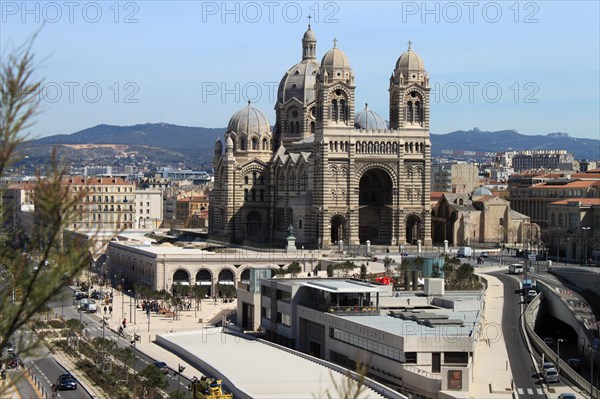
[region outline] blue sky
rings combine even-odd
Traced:
[[[334,36],[349,59],[356,78],[356,107],[359,111],[366,103],[388,120],[388,84],[397,58],[406,50],[408,40],[424,61],[431,79],[431,133],[441,133],[477,127],[483,130],[515,129],[524,134],[566,132],[575,137],[600,138],[599,1],[523,1],[468,1],[446,2],[398,1],[367,2],[359,1],[259,1],[255,2],[171,1],[26,2],[1,0],[0,5],[0,42],[2,56],[42,28],[34,46],[38,64],[38,76],[46,80],[38,98],[44,110],[29,135],[33,137],[73,132],[102,123],[120,125],[160,122],[191,126],[224,127],[233,113],[251,100],[274,122],[273,104],[277,86],[285,71],[301,59],[301,40],[310,14],[317,39],[318,59],[332,46]]]

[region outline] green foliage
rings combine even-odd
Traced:
[[[388,256],[386,256],[383,261],[384,265],[385,271],[386,276],[391,277],[393,276],[393,265],[395,264],[395,260],[391,258]]]
[[[153,365],[149,365],[138,373],[142,386],[147,390],[157,389],[163,389],[167,387],[168,383],[163,372]]]
[[[360,279],[362,280],[366,280],[367,278],[367,268],[365,264],[363,263],[360,268]]]
[[[66,321],[66,328],[69,330],[74,332],[83,330],[85,326],[79,319],[78,319],[73,318]]]
[[[333,264],[329,264],[327,267],[327,277],[333,277],[334,275],[334,266]]]
[[[90,263],[90,247],[94,243],[69,241],[64,238],[64,229],[74,219],[76,207],[87,194],[86,190],[71,193],[61,184],[64,168],[58,164],[54,152],[52,164],[46,167],[44,178],[39,177],[35,183],[35,227],[30,231],[24,231],[17,223],[7,224],[9,213],[3,206],[0,218],[0,253],[0,350],[9,342],[20,339],[15,334],[21,327],[25,326],[34,315],[42,310],[46,311],[46,304],[53,298]],[[17,48],[13,53],[3,54],[0,66],[0,181],[6,177],[7,168],[22,156],[17,151],[18,145],[24,141],[26,130],[32,126],[40,103],[36,97],[42,81],[35,78],[34,57],[30,41],[28,45]],[[18,345],[23,355],[32,348],[32,343],[22,341]],[[4,388],[0,388],[1,397]]]
[[[186,397],[186,392],[184,391],[174,391],[169,393],[169,399],[185,399]]]

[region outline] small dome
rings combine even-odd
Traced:
[[[230,119],[227,130],[229,132],[234,132],[238,135],[249,134],[253,133],[257,134],[270,133],[270,125],[268,120],[264,113],[250,105],[248,101],[248,105],[234,114]]]
[[[315,42],[317,41],[316,34],[312,30],[310,25],[309,23],[307,31],[304,34],[302,41],[305,42],[313,41]]]
[[[229,149],[233,149],[234,145],[231,136],[227,135],[226,144],[226,148]]]
[[[407,71],[418,71],[423,72],[425,71],[425,67],[424,63],[419,55],[415,52],[409,46],[408,50],[399,57],[396,64],[396,70]]]
[[[493,193],[487,188],[483,186],[481,186],[474,190],[472,194],[472,197],[476,197],[493,196]]]
[[[355,128],[360,129],[370,129],[383,130],[387,129],[387,125],[384,120],[380,115],[375,112],[370,110],[366,105],[365,109],[355,115],[354,122]]]
[[[334,46],[334,47],[327,52],[323,57],[321,62],[321,66],[327,69],[330,74],[332,69],[343,69],[350,70],[350,64],[347,56],[338,48]]]

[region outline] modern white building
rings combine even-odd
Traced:
[[[479,327],[482,304],[480,293],[462,293],[443,295],[443,289],[425,296],[405,295],[392,295],[390,287],[348,279],[265,279],[266,272],[252,270],[249,282],[238,284],[238,324],[248,330],[265,329],[268,339],[282,345],[355,370],[358,362],[368,365],[368,376],[381,382],[412,398],[439,398],[456,397],[457,391],[468,392],[472,369],[475,338]]]

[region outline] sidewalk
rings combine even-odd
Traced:
[[[228,311],[236,309],[236,301],[228,303],[223,303],[219,300],[203,300],[200,309],[196,312],[192,310],[179,312],[178,320],[173,320],[173,318],[151,312],[149,322],[145,312],[140,308],[136,309],[134,305],[130,305],[130,297],[114,290],[112,316],[106,316],[108,324],[114,332],[118,329],[118,325],[126,318],[128,327],[125,331],[126,334],[137,334],[141,336],[140,340],[136,345],[136,349],[157,361],[164,361],[172,369],[177,369],[178,365],[185,366],[185,371],[181,374],[188,379],[203,376],[202,372],[184,361],[171,352],[166,350],[154,343],[157,334],[162,334],[179,332],[200,331],[212,319],[224,310]],[[97,315],[102,318],[104,316],[103,311],[99,307]],[[130,317],[130,309],[134,311],[133,317]],[[123,317],[120,315],[123,309]],[[107,334],[111,334],[107,329]],[[198,322],[201,318],[202,323]]]
[[[498,333],[501,328],[504,298],[503,285],[498,278],[486,274],[485,278],[488,282],[481,324],[481,330],[476,339],[473,370],[473,377],[469,391],[469,397],[479,399],[493,399],[512,398],[512,376],[504,335]]]

